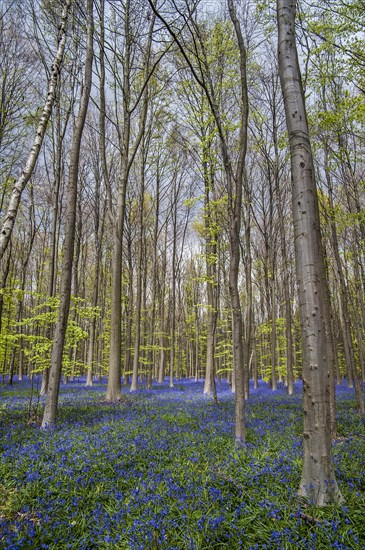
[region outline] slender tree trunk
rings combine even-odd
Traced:
[[[50,373],[46,403],[42,423],[42,428],[54,427],[56,420],[63,351],[70,305],[73,257],[74,253],[74,246],[76,214],[77,188],[81,142],[87,111],[91,89],[93,56],[93,0],[87,0],[87,37],[84,82],[79,111],[77,118],[71,147],[69,177],[68,183],[64,251],[62,270],[59,313],[55,329],[54,340],[52,349]]]
[[[126,42],[124,56],[123,95],[123,136],[119,135],[119,146],[121,153],[121,179],[118,192],[118,202],[115,217],[115,223],[113,239],[111,301],[111,327],[108,383],[106,397],[106,401],[118,401],[121,397],[121,333],[122,323],[121,318],[122,314],[121,299],[122,271],[122,249],[126,200],[126,193],[130,170],[144,135],[148,106],[148,80],[152,35],[155,17],[152,18],[149,28],[148,43],[145,56],[144,75],[144,85],[139,100],[143,100],[141,110],[139,131],[132,148],[131,145],[131,73],[132,35],[130,23],[130,14],[131,8],[130,1],[127,0],[125,6],[125,32]]]
[[[273,123],[273,134],[275,158],[275,190],[277,198],[277,203],[279,219],[279,228],[280,244],[282,260],[283,284],[285,307],[285,325],[286,347],[287,391],[288,395],[292,395],[294,391],[293,354],[292,319],[292,311],[290,291],[290,283],[288,263],[287,245],[285,235],[285,224],[283,208],[283,194],[280,189],[279,164],[279,153],[277,129],[277,119],[275,102],[274,100]]]
[[[283,214],[279,213],[280,221],[280,236],[282,260],[283,264],[282,266],[283,272],[283,285],[285,305],[285,324],[286,346],[286,358],[287,380],[287,389],[288,395],[292,395],[294,391],[293,355],[292,321],[292,312],[290,290],[288,267],[288,260],[287,256],[285,235]],[[280,197],[279,202],[280,204]]]
[[[169,384],[170,388],[174,387],[175,359],[175,351],[176,337],[175,333],[176,327],[176,268],[177,259],[176,257],[177,223],[177,199],[176,180],[174,183],[174,192],[172,221],[173,225],[173,238],[171,282],[171,290],[170,305],[171,309],[170,322],[170,350],[169,373]]]
[[[11,241],[9,247],[7,250],[7,254],[5,259],[2,265],[3,269],[1,272],[0,285],[0,334],[2,328],[3,318],[4,296],[3,292],[6,287],[7,280],[10,272],[11,258],[12,248]]]
[[[19,207],[22,193],[31,177],[40,152],[48,123],[52,111],[56,96],[58,81],[63,59],[66,41],[66,34],[68,14],[71,6],[71,0],[64,0],[62,10],[60,21],[58,28],[58,46],[55,58],[52,64],[47,96],[37,128],[34,140],[24,168],[14,185],[10,199],[7,213],[0,232],[0,261],[2,260],[10,239]]]
[[[257,354],[256,347],[257,345],[256,338],[254,335],[252,343],[252,363],[253,381],[253,385],[254,389],[258,389],[258,373]]]
[[[213,213],[211,205],[210,196],[214,180],[214,176],[210,172],[208,165],[208,160],[210,157],[210,152],[208,147],[203,147],[203,167],[205,190],[205,201],[204,208],[206,251],[205,250],[206,273],[207,299],[207,352],[205,381],[203,394],[212,395],[216,401],[215,366],[214,362],[215,348],[215,337],[217,317],[216,290],[217,237],[214,225]],[[204,141],[207,136],[203,136]]]
[[[48,287],[47,294],[52,299],[55,295],[57,265],[57,253],[58,233],[60,229],[59,218],[59,211],[60,209],[59,200],[61,188],[62,170],[62,145],[66,132],[71,111],[71,101],[66,117],[63,129],[61,131],[61,117],[60,100],[59,97],[56,106],[56,130],[55,159],[54,163],[55,167],[54,181],[52,191],[52,215],[50,241],[50,252],[48,282]],[[44,395],[47,393],[49,377],[49,366],[43,372],[40,394]],[[52,337],[52,326],[47,331],[47,336],[51,341]],[[49,306],[48,310],[50,313],[51,309]]]
[[[158,379],[158,383],[161,384],[164,382],[166,362],[166,354],[165,350],[166,346],[166,329],[165,308],[166,278],[167,256],[167,229],[165,235],[165,241],[162,255],[160,279],[159,292],[159,314],[160,318],[159,351],[159,360]]]
[[[334,439],[337,435],[336,412],[336,393],[335,389],[336,367],[338,370],[338,362],[337,351],[334,338],[332,312],[331,299],[328,282],[328,263],[326,260],[326,250],[324,246],[323,250],[324,252],[325,278],[325,319],[327,344],[326,348],[328,361],[327,361],[329,372],[330,404],[331,431],[332,439]],[[327,145],[325,142],[325,169],[327,182],[330,183],[328,168]]]
[[[144,205],[145,183],[144,148],[142,143],[141,151],[142,155],[141,164],[141,171],[140,175],[141,179],[140,197],[139,204],[139,220],[138,225],[139,229],[138,242],[139,249],[136,264],[136,293],[135,316],[135,337],[134,346],[133,367],[132,380],[130,390],[130,392],[138,390],[138,370],[140,354],[141,334],[141,315],[142,293],[142,275],[143,253],[143,236],[144,232],[143,228],[144,218]]]
[[[291,157],[292,185],[292,202],[294,226],[295,254],[302,336],[303,407],[304,411],[303,456],[302,476],[298,493],[314,502],[317,507],[342,500],[342,496],[338,488],[334,472],[331,444],[330,389],[329,366],[326,346],[325,305],[325,278],[324,257],[322,248],[318,202],[313,163],[295,36],[295,12],[296,4],[294,0],[277,0],[278,48],[280,77],[283,94]]]
[[[165,349],[166,345],[165,336],[165,298],[163,295],[160,305],[160,325],[159,348],[159,356],[158,379],[158,383],[163,384],[164,382],[166,361],[166,356]]]
[[[325,293],[325,314],[326,336],[326,348],[328,359],[327,363],[329,371],[330,407],[331,429],[332,440],[336,437],[337,433],[336,416],[336,403],[335,380],[335,370],[338,365],[337,352],[333,332],[332,311],[330,293],[328,284],[326,284]],[[327,278],[327,271],[326,276]]]
[[[270,280],[271,307],[271,326],[270,345],[271,367],[271,382],[272,390],[275,391],[277,390],[277,380],[276,365],[277,361],[276,352],[276,342],[277,338],[276,321],[276,305],[275,284],[274,271]]]
[[[121,350],[122,310],[121,300],[122,294],[122,249],[126,203],[126,196],[129,173],[129,159],[131,124],[130,113],[130,70],[131,40],[130,23],[130,2],[127,0],[125,7],[125,19],[124,28],[126,40],[124,55],[123,88],[123,136],[119,135],[119,146],[121,154],[121,174],[119,184],[116,210],[114,214],[111,277],[111,309],[110,332],[110,344],[108,378],[106,400],[110,402],[119,401],[121,397],[121,364],[122,354]]]
[[[341,306],[340,309],[340,319],[343,335],[344,346],[348,380],[350,386],[354,386],[358,410],[361,415],[365,414],[364,402],[362,394],[362,390],[356,369],[355,358],[350,326],[349,297],[339,251],[336,223],[333,217],[334,208],[332,184],[328,170],[326,170],[326,175],[329,194],[329,204],[331,212],[331,220],[330,224],[332,244],[333,253],[336,266],[339,284],[339,298]],[[327,167],[328,163],[327,154],[327,146],[325,149],[325,162]]]
[[[153,234],[153,255],[152,280],[151,303],[152,310],[151,315],[151,331],[150,335],[151,347],[150,358],[151,366],[150,368],[152,377],[152,371],[156,380],[159,380],[159,375],[157,363],[156,345],[157,338],[156,331],[157,300],[158,276],[158,256],[157,252],[158,248],[159,221],[160,211],[160,160],[158,156],[156,159],[156,182],[155,199],[156,203],[155,208],[155,216]],[[151,387],[152,385],[152,379],[151,381]]]
[[[32,251],[36,232],[34,221],[34,212],[33,193],[31,193],[31,201],[32,201],[30,217],[30,238],[25,257],[22,262],[21,275],[21,283],[20,287],[21,295],[18,305],[16,317],[16,324],[18,328],[17,331],[21,333],[22,329],[19,325],[22,319],[24,303],[24,295],[26,284],[28,266]],[[19,362],[18,364],[19,380],[22,380],[23,376],[23,339],[20,335],[19,340]],[[12,368],[14,372],[15,360],[15,348],[14,346],[11,360]]]
[[[126,329],[126,346],[125,357],[124,380],[125,385],[129,384],[130,376],[132,372],[132,355],[131,351],[132,345],[132,330],[133,320],[134,300],[134,269],[133,262],[132,243],[131,236],[127,239],[128,259],[128,296],[127,303],[125,307]]]
[[[228,0],[228,8],[231,20],[233,24],[238,44],[240,60],[240,82],[241,100],[240,113],[241,121],[239,144],[239,157],[233,185],[230,161],[225,142],[223,142],[223,157],[228,183],[230,226],[229,231],[230,253],[229,286],[232,310],[233,344],[233,349],[235,380],[235,440],[238,447],[244,446],[246,442],[246,431],[244,413],[245,382],[244,367],[243,338],[244,332],[238,282],[238,277],[240,261],[240,238],[242,203],[242,190],[244,181],[247,143],[248,111],[249,107],[247,81],[247,53],[241,29],[232,0]]]
[[[195,307],[195,336],[194,357],[194,362],[195,378],[195,382],[198,382],[199,378],[199,317],[197,307]]]
[[[246,281],[246,288],[247,302],[245,320],[245,352],[244,357],[246,362],[244,371],[245,383],[245,399],[247,400],[249,396],[250,364],[252,365],[252,359],[254,355],[254,322],[253,295],[252,278],[252,264],[251,241],[251,192],[247,176],[244,179],[244,213],[243,218],[245,234],[245,257],[244,261]],[[253,377],[256,381],[255,388],[257,385],[257,368],[253,373]]]
[[[98,306],[99,300],[100,267],[101,265],[102,250],[101,243],[104,227],[104,212],[102,215],[102,219],[99,226],[99,217],[100,213],[99,202],[100,200],[99,183],[96,190],[95,205],[96,208],[95,213],[95,228],[96,242],[95,265],[95,275],[93,292],[92,303],[92,307],[95,308]],[[91,319],[89,342],[87,354],[87,373],[86,386],[92,386],[93,382],[93,366],[95,350],[96,317],[94,314]]]
[[[361,291],[357,293],[357,300],[358,310],[361,314],[356,320],[358,340],[358,347],[359,359],[361,371],[361,377],[362,383],[365,383],[365,366],[364,343],[364,338],[365,316],[365,306],[363,294]],[[354,251],[354,281],[360,281],[359,259],[356,251]]]

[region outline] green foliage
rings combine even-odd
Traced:
[[[14,321],[17,310],[17,296],[21,297],[21,293],[17,292],[14,288],[18,281],[11,281],[12,284],[5,288],[0,290],[1,295],[3,302],[3,309],[2,328],[0,332],[0,362],[3,366],[3,371],[5,374],[5,366],[14,346],[17,346],[17,340],[14,328]]]
[[[227,373],[233,370],[233,358],[232,335],[232,330],[231,311],[228,309],[223,309],[220,314],[217,324],[215,354],[214,356],[219,366],[217,369],[217,374],[227,375]]]
[[[271,364],[270,343],[272,331],[272,319],[258,326],[256,335],[257,347],[256,352],[259,371],[263,380],[267,381],[271,379]],[[275,322],[276,330],[276,370],[278,375],[284,379],[286,376],[286,336],[285,332],[286,328],[286,318],[276,318]],[[297,357],[294,358],[294,367],[295,376],[300,376],[301,354],[300,346],[297,352]],[[299,331],[298,323],[298,319],[294,319],[293,336],[295,339],[295,330]]]
[[[324,2],[314,7],[306,5],[305,9],[301,11],[301,19],[304,23],[308,35],[314,39],[314,46],[310,53],[316,56],[321,55],[334,56],[336,61],[336,75],[341,75],[349,82],[356,82],[361,89],[364,82],[363,67],[365,56],[365,43],[363,38],[364,16],[364,6],[361,0],[351,0],[347,2],[336,0],[332,2]]]
[[[204,196],[199,196],[197,197],[189,198],[184,200],[184,206],[191,208],[191,207],[195,206],[196,203],[200,202],[203,197]]]
[[[277,23],[276,18],[276,6],[274,0],[260,0],[255,3],[255,14],[257,22],[262,26],[266,37],[269,38],[276,32]]]
[[[24,345],[23,352],[28,361],[32,366],[31,373],[38,373],[49,367],[53,340],[52,336],[58,316],[59,302],[59,295],[53,298],[49,297],[44,301],[33,308],[31,316],[13,325],[16,331],[12,336],[13,343],[18,343],[21,339]],[[91,319],[99,317],[100,313],[99,308],[94,308],[86,305],[85,300],[76,297],[72,297],[71,302],[74,315],[70,315],[67,327],[63,359],[63,373],[68,374],[72,373],[79,374],[85,365],[74,361],[70,356],[70,351],[76,349],[79,343],[83,340],[88,337],[88,333],[80,324],[90,322]]]
[[[7,203],[11,193],[13,186],[17,179],[11,176],[7,176],[3,179],[4,175],[2,170],[2,166],[0,164],[0,196],[2,196],[5,204],[2,205],[2,209],[5,211],[6,206],[7,208]]]

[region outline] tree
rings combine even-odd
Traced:
[[[225,128],[209,66],[205,63],[207,58],[201,29],[194,16],[196,5],[190,7],[186,2],[186,13],[183,17],[184,25],[188,26],[191,37],[191,43],[187,46],[164,17],[149,0],[152,9],[171,35],[196,80],[206,95],[209,106],[216,125],[220,143],[228,195],[228,207],[230,258],[229,285],[232,311],[233,333],[233,350],[236,393],[235,410],[235,439],[238,447],[245,445],[244,396],[244,364],[243,341],[243,326],[241,304],[238,284],[240,259],[240,233],[241,225],[243,181],[245,173],[245,163],[247,148],[248,102],[247,81],[247,51],[242,32],[233,1],[228,0],[228,9],[238,44],[240,84],[239,97],[239,133],[238,142],[235,146],[238,151],[237,156],[230,150],[227,133]],[[192,51],[197,67],[188,54]]]
[[[59,312],[54,334],[47,397],[42,423],[42,428],[50,428],[54,426],[56,419],[63,354],[70,305],[71,291],[72,271],[74,252],[77,193],[81,142],[87,113],[92,81],[93,49],[93,0],[87,0],[86,12],[87,16],[86,56],[85,61],[84,81],[82,91],[79,110],[75,125],[71,149],[69,175],[67,190],[67,203],[65,237],[63,249],[63,256]]]
[[[299,495],[311,499],[317,507],[342,500],[334,472],[331,444],[331,434],[329,372],[328,357],[326,347],[326,284],[317,193],[304,97],[296,45],[295,26],[296,3],[292,0],[277,0],[278,46],[279,70],[284,102],[290,149],[292,185],[292,200],[295,246],[295,255],[302,339],[303,369],[303,402],[304,422],[303,445],[303,467],[299,491]]]
[[[111,274],[111,325],[108,384],[106,397],[107,401],[118,401],[121,396],[121,298],[123,238],[127,188],[130,171],[143,138],[148,110],[148,82],[151,72],[151,47],[154,22],[154,17],[150,22],[144,46],[144,55],[143,60],[138,59],[137,53],[140,43],[137,37],[144,34],[142,30],[144,20],[137,9],[134,19],[131,2],[127,0],[124,9],[124,49],[123,54],[119,56],[123,59],[123,80],[121,88],[123,93],[122,112],[122,120],[119,122],[119,115],[116,116],[117,124],[118,143],[120,158],[120,175],[117,194],[117,203],[113,211],[113,244]],[[140,108],[135,138],[133,141],[133,116]],[[113,76],[116,80],[115,87],[119,82],[119,75],[115,72]],[[142,69],[138,70],[140,66],[141,62]],[[116,110],[120,106],[116,105]]]
[[[15,181],[8,206],[8,211],[3,222],[0,234],[0,261],[3,257],[11,236],[18,210],[22,193],[32,174],[39,155],[49,120],[56,97],[58,80],[62,64],[66,41],[66,31],[68,15],[71,4],[71,0],[64,0],[58,31],[58,46],[55,58],[52,65],[48,88],[47,96],[37,128],[33,144],[28,156],[25,166],[17,180]]]
[[[68,82],[68,78],[59,78],[57,86],[57,93],[55,104],[54,114],[51,120],[52,128],[50,150],[48,154],[52,159],[53,175],[50,206],[51,218],[51,226],[49,232],[50,247],[49,258],[49,270],[48,277],[47,292],[50,297],[54,297],[56,293],[58,253],[58,245],[61,228],[62,201],[64,177],[64,162],[65,144],[68,127],[71,117],[71,113],[75,99],[73,93],[69,91],[74,89],[77,72],[75,64],[75,59],[73,59],[71,67],[67,67],[71,82]],[[42,378],[41,395],[47,394],[49,375],[49,366],[47,366],[44,371]],[[50,331],[47,336],[52,340],[52,333]],[[47,141],[44,150],[46,156]],[[52,173],[50,169],[46,172]],[[53,328],[49,326],[49,331]]]
[[[144,205],[145,197],[145,179],[146,163],[145,140],[143,137],[140,150],[141,154],[140,165],[140,190],[138,204],[138,213],[137,217],[138,233],[137,237],[139,248],[137,253],[136,266],[136,293],[135,316],[135,338],[134,345],[133,368],[130,391],[136,391],[138,387],[139,364],[140,358],[141,336],[142,322],[141,324],[142,304],[143,262],[144,256],[144,239],[145,209]]]
[[[217,307],[217,249],[220,229],[218,224],[216,212],[217,206],[214,198],[217,194],[217,182],[218,158],[216,134],[216,127],[210,111],[206,96],[204,92],[195,81],[190,79],[190,74],[185,75],[180,71],[184,79],[181,84],[182,91],[179,95],[186,110],[191,135],[197,140],[196,153],[198,164],[197,168],[199,177],[203,180],[204,189],[203,224],[199,229],[198,234],[204,237],[205,245],[205,254],[206,274],[204,283],[206,288],[207,346],[204,394],[212,395],[216,401],[215,366],[215,351],[216,329],[218,312]],[[210,63],[217,63],[217,72],[222,73],[224,61],[224,36],[228,29],[225,25],[218,23],[207,38],[207,47]],[[216,61],[221,57],[220,63]],[[194,200],[199,201],[199,197]]]
[[[99,296],[101,273],[102,252],[103,252],[102,244],[105,225],[106,212],[105,199],[102,194],[101,185],[102,181],[100,156],[97,153],[100,143],[100,139],[94,138],[94,132],[90,137],[91,145],[90,143],[91,154],[93,159],[92,164],[92,169],[95,182],[95,186],[91,199],[93,203],[93,231],[95,252],[94,257],[94,274],[92,296],[92,307],[97,308],[100,301]],[[87,356],[87,361],[88,367],[86,385],[90,387],[93,383],[93,368],[96,344],[96,316],[93,316],[90,321],[90,332]]]

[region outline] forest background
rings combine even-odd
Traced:
[[[86,374],[89,387],[95,378],[108,375],[107,402],[121,399],[121,378],[135,392],[141,379],[149,389],[154,379],[161,383],[168,374],[171,388],[179,377],[205,378],[204,392],[216,399],[216,378],[228,378],[236,395],[236,443],[244,443],[243,402],[249,391],[248,379],[269,381],[273,390],[284,380],[290,395],[304,368],[302,348],[303,322],[296,288],[301,278],[295,270],[295,229],[292,206],[293,150],[281,87],[275,6],[271,2],[207,3],[99,2],[66,2],[3,2],[1,9],[1,117],[0,121],[1,197],[0,363],[4,380],[42,372],[42,394],[48,393],[42,427],[55,424],[61,367],[65,381]],[[302,2],[298,7],[295,29],[306,109],[298,119],[307,119],[316,186],[315,199],[320,225],[312,230],[322,238],[321,260],[329,287],[325,297],[327,349],[331,389],[345,377],[354,389],[359,413],[364,412],[361,384],[365,379],[364,166],[364,3],[340,2]],[[293,2],[278,2],[279,9],[295,11]]]

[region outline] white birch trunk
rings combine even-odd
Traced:
[[[68,14],[71,4],[71,0],[64,0],[63,5],[59,28],[57,53],[51,68],[51,73],[49,81],[47,97],[37,126],[35,138],[24,168],[14,185],[10,199],[7,213],[3,222],[0,234],[0,262],[3,257],[10,240],[18,211],[22,194],[28,181],[31,177],[41,149],[47,126],[55,100],[57,92],[57,85],[62,63],[65,48],[66,38],[66,31]]]

